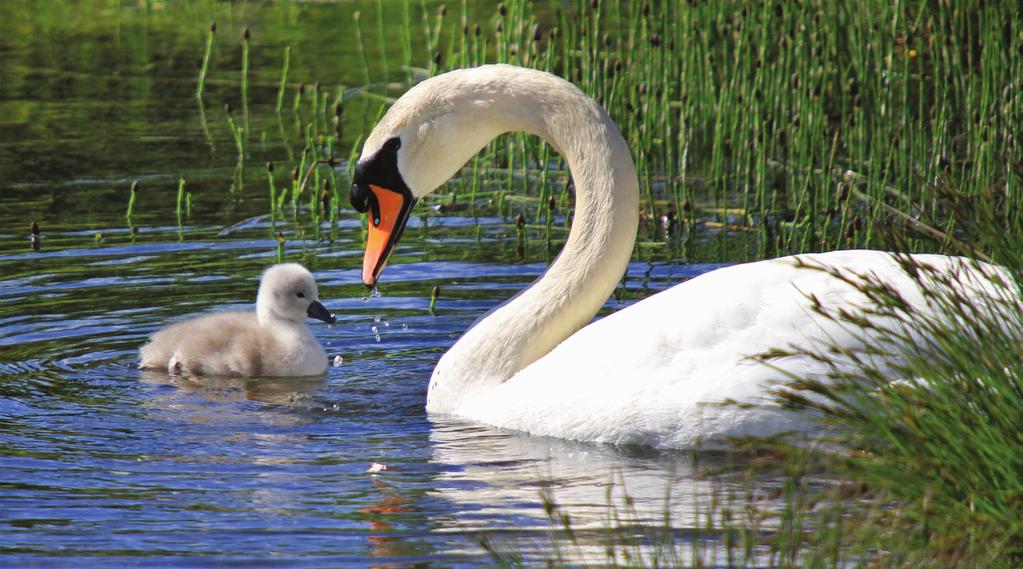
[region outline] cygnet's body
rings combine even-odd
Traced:
[[[264,272],[257,297],[256,311],[236,311],[217,313],[199,317],[166,327],[153,335],[150,342],[140,348],[140,369],[167,370],[171,375],[192,376],[311,376],[323,374],[327,368],[327,357],[323,349],[304,323],[307,316],[333,324],[336,318],[319,302],[317,288],[311,273],[301,265],[289,263],[272,266]]]

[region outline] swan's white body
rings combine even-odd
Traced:
[[[825,307],[868,308],[864,294],[825,271],[799,267],[792,257],[720,268],[650,297],[580,329],[546,355],[502,383],[458,398],[452,412],[504,427],[569,439],[673,448],[714,445],[728,437],[769,434],[813,427],[808,416],[778,408],[768,395],[794,377],[827,381],[834,369],[806,355],[791,355],[764,363],[756,357],[771,350],[799,347],[818,350],[834,344],[855,351],[876,335],[815,313],[809,295],[815,296]],[[846,275],[868,275],[899,290],[918,312],[935,313],[937,309],[924,299],[919,284],[908,276],[892,255],[883,252],[859,250],[799,256],[806,264],[841,268]],[[941,274],[977,270],[963,259],[919,254],[914,261],[928,264]],[[964,282],[963,290],[973,295],[986,288],[987,278]],[[1001,294],[997,289],[983,291],[994,299]],[[889,321],[882,324],[895,331],[900,323]],[[717,405],[727,401],[757,405]]]
[[[797,267],[792,257],[720,269],[667,290],[587,326],[619,281],[631,256],[638,223],[638,181],[626,143],[605,111],[568,82],[545,73],[508,66],[489,66],[453,72],[422,82],[397,101],[367,140],[361,160],[370,161],[389,139],[401,138],[396,165],[415,198],[433,191],[496,135],[518,129],[544,137],[567,159],[576,188],[576,207],[572,230],[562,252],[540,279],[468,330],[437,364],[429,385],[428,411],[453,414],[516,430],[576,440],[677,448],[718,441],[727,436],[770,433],[802,427],[803,418],[776,408],[715,405],[724,401],[761,402],[787,371],[801,377],[822,375],[828,370],[810,358],[789,357],[767,366],[750,358],[773,348],[822,346],[826,341],[855,348],[856,336],[812,312],[808,293],[833,306],[855,306],[863,300],[853,287],[823,272]],[[889,254],[870,251],[846,251],[802,256],[807,263],[837,267],[850,274],[872,274],[911,296],[922,311],[928,309],[913,283]],[[920,260],[940,268],[967,271],[960,259],[938,256],[920,256]]]

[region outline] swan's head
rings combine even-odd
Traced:
[[[263,273],[257,297],[257,315],[262,323],[272,318],[301,322],[308,316],[332,324],[336,322],[335,316],[320,303],[316,283],[311,273],[301,265],[294,263],[286,263],[272,266]]]
[[[366,140],[355,171],[351,192],[351,203],[355,210],[369,214],[369,231],[363,269],[363,281],[368,287],[375,284],[403,230],[416,201],[435,190],[452,176],[494,137],[514,127],[521,127],[521,121],[511,119],[513,90],[522,84],[521,77],[540,75],[541,72],[502,65],[494,65],[449,72],[424,81],[408,91],[393,104]]]

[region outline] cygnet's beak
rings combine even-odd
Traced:
[[[407,191],[401,192],[370,184],[366,185],[353,185],[353,197],[357,194],[364,196],[368,218],[368,234],[362,274],[363,283],[369,288],[375,285],[403,231],[409,219],[409,215],[417,200]]]
[[[326,307],[318,301],[313,301],[307,310],[307,316],[320,320],[332,325],[336,323],[336,318],[334,314],[328,311]]]

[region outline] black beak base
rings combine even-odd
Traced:
[[[335,315],[327,310],[325,306],[318,301],[312,302],[307,310],[307,316],[320,320],[332,325],[336,323],[336,319]]]

